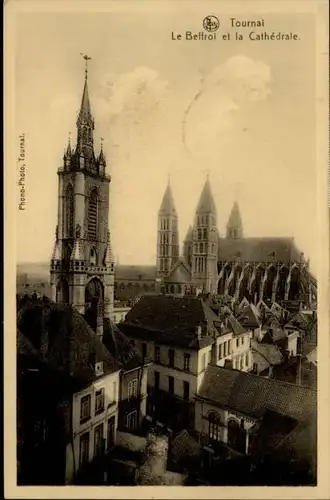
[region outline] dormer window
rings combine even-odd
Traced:
[[[98,376],[102,376],[104,373],[103,365],[103,361],[102,361],[95,363],[95,375]]]

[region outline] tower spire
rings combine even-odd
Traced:
[[[205,183],[198,203],[196,211],[196,214],[207,213],[211,213],[215,215],[217,211],[212,193],[210,181],[209,177],[209,173],[207,173],[207,175]]]
[[[88,89],[88,61],[92,59],[87,55],[81,54],[81,55],[85,61],[85,79],[83,92],[80,109],[77,120],[77,151],[81,157],[85,157],[86,165],[94,162],[93,139],[94,122],[91,111]]]
[[[168,176],[168,181],[167,186],[165,192],[163,196],[162,202],[159,210],[159,214],[170,215],[177,215],[176,209],[172,192],[172,190],[170,182],[170,178]]]
[[[227,226],[227,238],[234,239],[243,237],[243,226],[238,203],[235,201],[232,208],[228,221]]]

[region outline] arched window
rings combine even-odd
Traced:
[[[199,248],[200,253],[203,253],[204,249],[203,247],[204,247],[203,243],[200,243]]]
[[[69,238],[73,238],[74,226],[74,204],[73,189],[71,183],[67,188],[65,198],[65,222],[66,236]]]
[[[215,411],[210,411],[208,415],[209,429],[208,433],[210,442],[211,441],[220,441],[221,439],[221,419],[219,413]]]
[[[63,278],[60,278],[56,288],[56,301],[59,303],[69,303],[69,285],[67,281]]]
[[[98,197],[97,190],[93,189],[90,194],[90,196],[88,202],[88,238],[91,240],[95,241],[97,238],[98,211]]]
[[[137,397],[137,386],[138,380],[136,379],[132,380],[128,383],[128,398],[129,400],[133,398]]]
[[[203,239],[207,239],[207,230],[205,227],[203,230]]]
[[[200,229],[198,229],[198,240],[201,240],[202,238],[202,230]]]
[[[135,410],[130,413],[126,414],[125,420],[127,421],[125,423],[127,428],[131,430],[135,429],[137,425],[137,411]]]
[[[90,251],[90,263],[93,267],[94,266],[97,264],[97,253],[95,248],[92,248]]]

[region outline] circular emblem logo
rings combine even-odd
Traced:
[[[210,16],[205,17],[203,21],[203,27],[206,31],[210,32],[214,32],[218,30],[220,25],[220,21],[219,20],[216,16],[212,15],[208,15]]]

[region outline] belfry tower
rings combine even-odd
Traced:
[[[209,178],[207,177],[205,184],[198,203],[195,215],[193,231],[192,262],[192,276],[193,282],[203,288],[204,292],[209,293],[216,293],[217,279],[218,238],[217,221],[217,212],[211,189]]]
[[[157,277],[161,277],[171,270],[173,266],[179,259],[179,246],[178,223],[178,217],[174,202],[170,181],[168,183],[158,214],[158,224],[157,247]]]
[[[113,308],[114,282],[114,260],[111,247],[108,225],[110,177],[106,173],[106,163],[102,144],[99,155],[95,155],[94,146],[94,120],[92,116],[88,90],[88,75],[87,66],[88,56],[83,56],[86,62],[84,88],[80,109],[77,120],[77,140],[75,148],[71,145],[70,139],[63,157],[63,166],[58,169],[58,213],[55,242],[50,271],[52,300],[72,304],[86,319],[92,328],[101,336],[103,335],[103,318],[110,318]]]

